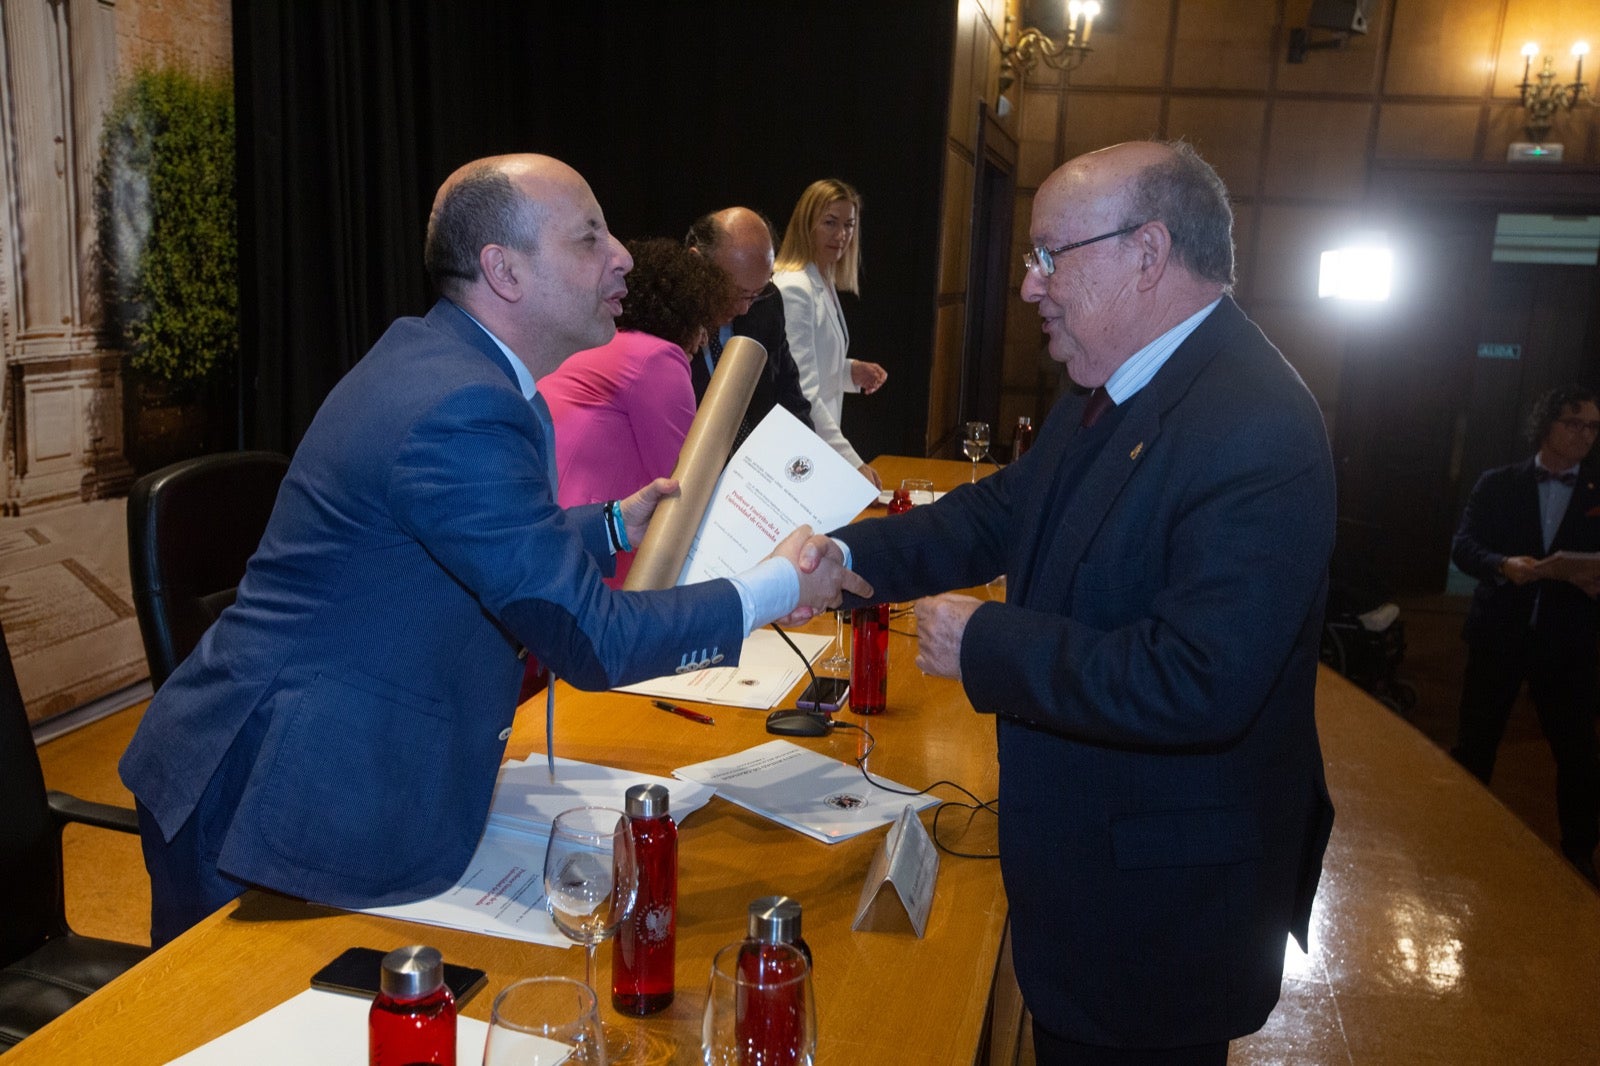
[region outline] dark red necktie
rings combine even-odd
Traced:
[[[1081,416],[1080,426],[1085,428],[1093,426],[1105,411],[1112,407],[1114,403],[1103,387],[1097,387],[1091,393]]]

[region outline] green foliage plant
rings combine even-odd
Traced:
[[[126,346],[134,369],[176,384],[200,384],[216,371],[234,368],[239,347],[234,118],[231,87],[225,78],[203,78],[173,67],[138,69],[117,94],[105,119],[96,184],[100,260],[108,328],[115,342]]]

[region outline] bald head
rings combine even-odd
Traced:
[[[728,275],[735,287],[735,299],[720,322],[713,323],[719,327],[745,312],[767,287],[773,272],[774,250],[770,226],[759,213],[749,208],[734,206],[703,216],[691,228],[686,242],[691,249],[707,257]]]
[[[551,157],[534,154],[516,154],[482,158],[459,167],[442,183],[432,204],[424,250],[424,266],[440,294],[459,300],[466,287],[482,278],[479,255],[485,245],[496,244],[532,253],[536,248],[546,205],[552,198],[579,190],[588,194],[588,184],[573,168]]]

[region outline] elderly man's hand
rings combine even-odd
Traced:
[[[960,656],[965,629],[971,616],[985,601],[964,595],[944,594],[918,600],[915,606],[919,646],[916,664],[925,674],[961,679]]]
[[[799,625],[822,611],[839,606],[846,591],[862,597],[870,597],[873,588],[860,577],[844,567],[844,555],[838,544],[826,536],[813,534],[810,525],[802,525],[787,536],[768,557],[781,557],[790,561],[795,567],[800,579],[800,594],[797,609],[778,621],[779,624]]]
[[[678,482],[669,478],[657,478],[634,494],[619,502],[620,508],[629,542],[635,549],[640,545],[651,518],[661,499],[677,495],[680,486]]]

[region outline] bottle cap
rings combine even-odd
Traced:
[[[795,944],[800,940],[802,908],[797,900],[782,894],[753,900],[749,905],[747,934],[750,938],[771,943]]]
[[[1032,424],[1031,417],[1026,415],[1018,416],[1017,424],[1020,426],[1031,426]]]
[[[382,959],[380,985],[382,993],[398,999],[414,999],[431,994],[444,984],[442,954],[435,948],[419,945],[413,945],[392,950]]]
[[[630,786],[625,793],[626,812],[629,817],[640,818],[655,818],[667,814],[669,806],[669,793],[666,787],[658,784]]]

